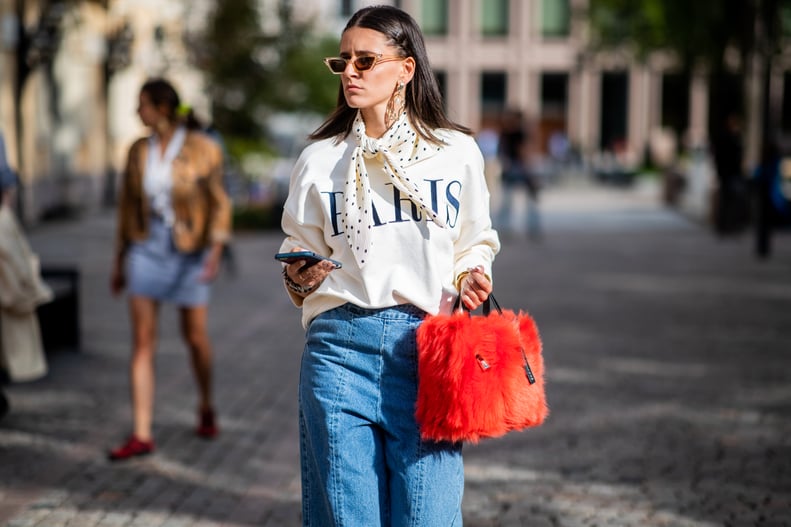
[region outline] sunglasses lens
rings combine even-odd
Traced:
[[[329,58],[326,62],[330,70],[335,73],[341,73],[345,70],[346,66],[346,61],[341,58]]]
[[[368,70],[372,68],[375,62],[376,58],[373,56],[364,56],[362,57],[358,57],[354,62],[355,68],[359,71],[364,71]]]

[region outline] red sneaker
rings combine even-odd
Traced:
[[[203,438],[210,439],[215,437],[218,435],[219,431],[218,427],[216,423],[216,418],[213,410],[211,409],[200,411],[199,420],[199,424],[195,431],[197,435]]]
[[[153,440],[143,441],[132,435],[128,439],[123,445],[109,452],[108,457],[111,461],[123,460],[139,456],[147,455],[153,452],[155,448]]]

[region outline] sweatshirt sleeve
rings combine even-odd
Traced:
[[[281,227],[286,236],[280,247],[279,252],[289,252],[297,247],[324,255],[330,256],[331,250],[324,238],[324,221],[320,197],[316,189],[306,177],[308,172],[306,159],[307,155],[303,152],[295,165],[291,176],[288,195],[285,203],[281,220]],[[294,294],[286,288],[292,301],[296,306],[300,307],[304,299]]]
[[[487,276],[492,277],[492,265],[495,255],[499,252],[500,244],[497,232],[493,229],[490,214],[490,195],[485,181],[483,159],[479,149],[471,138],[464,145],[467,161],[464,165],[465,174],[463,179],[462,198],[463,206],[460,213],[458,235],[454,243],[454,281],[462,273],[475,266],[482,265]]]

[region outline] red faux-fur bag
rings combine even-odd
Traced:
[[[498,311],[492,312],[487,300],[484,304],[484,316],[473,316],[467,311],[453,310],[452,314],[428,316],[417,329],[418,359],[418,390],[416,416],[423,440],[478,442],[481,438],[502,436],[508,432],[542,424],[548,414],[544,385],[544,365],[541,353],[542,347],[536,325],[530,315],[501,309],[494,297],[489,296]]]

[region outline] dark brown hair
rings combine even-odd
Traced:
[[[469,128],[451,121],[445,114],[439,87],[434,74],[430,67],[423,37],[419,27],[413,18],[402,10],[392,6],[381,5],[362,8],[355,13],[344,28],[344,32],[351,28],[356,27],[374,30],[386,36],[389,44],[397,48],[400,56],[414,58],[416,64],[413,79],[407,85],[405,91],[406,110],[410,120],[416,127],[416,131],[424,138],[435,143],[441,142],[432,131],[442,128],[456,130],[468,134],[472,133]],[[308,137],[311,139],[344,138],[351,132],[358,109],[349,107],[340,85],[336,108],[324,123]]]
[[[154,78],[146,81],[139,92],[147,94],[154,106],[158,107],[165,106],[167,110],[167,117],[172,122],[182,121],[187,128],[193,130],[198,130],[203,128],[202,123],[195,117],[191,107],[182,115],[180,112],[181,100],[176,90],[170,82],[162,78]]]

